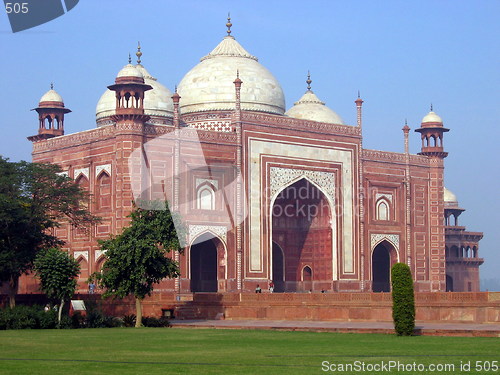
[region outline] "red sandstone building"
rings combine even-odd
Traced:
[[[89,232],[61,225],[56,234],[81,265],[80,288],[85,289],[87,276],[102,266],[104,255],[96,241],[121,232],[127,223],[133,199],[168,199],[172,210],[179,211],[189,231],[184,254],[174,256],[180,262],[182,277],[163,281],[156,291],[191,292],[212,292],[253,291],[259,284],[265,291],[272,279],[276,292],[311,291],[345,292],[362,291],[390,291],[390,266],[398,261],[410,265],[417,291],[479,291],[479,249],[482,233],[468,232],[456,222],[462,211],[454,195],[444,188],[444,135],[448,130],[439,116],[430,109],[417,130],[422,142],[421,152],[416,156],[408,152],[409,127],[404,125],[405,154],[364,149],[362,143],[362,99],[356,99],[357,125],[347,125],[312,92],[310,79],[305,93],[287,112],[283,92],[278,81],[230,35],[229,23],[228,35],[183,78],[174,94],[158,82],[142,65],[139,47],[137,65],[127,64],[99,100],[96,111],[97,128],[65,135],[65,114],[69,113],[61,97],[52,89],[43,96],[36,110],[39,115],[38,134],[29,138],[33,143],[33,161],[55,163],[93,195],[88,205],[93,213],[102,217],[103,221]],[[19,292],[35,292],[35,287],[25,278]]]

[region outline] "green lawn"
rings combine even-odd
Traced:
[[[474,366],[477,361],[483,361],[487,366],[500,359],[500,338],[426,337],[399,337],[392,335],[297,332],[245,330],[228,330],[161,328],[115,328],[111,329],[40,330],[0,331],[0,374],[153,374],[319,374],[326,373],[359,374],[372,374],[376,371],[322,371],[323,360],[335,365],[351,363],[380,364],[397,361],[401,363],[434,364],[454,364],[456,370],[433,372],[443,374],[462,374],[472,373],[499,374],[500,370],[478,371]],[[460,371],[460,362],[471,362],[471,371]],[[389,373],[423,373],[419,371],[398,371],[394,369]]]

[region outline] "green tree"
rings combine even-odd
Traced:
[[[32,268],[36,254],[42,249],[61,246],[62,242],[53,233],[63,222],[67,222],[76,227],[85,227],[97,222],[98,218],[90,214],[85,205],[89,198],[88,194],[79,187],[72,179],[60,174],[61,170],[57,165],[23,162],[11,162],[0,156],[0,284],[8,282],[10,306],[15,306],[15,296],[17,292],[19,277],[24,273],[28,273]]]
[[[56,299],[59,301],[58,322],[60,325],[62,311],[65,301],[71,298],[75,292],[77,284],[77,278],[80,272],[80,267],[77,261],[67,253],[57,248],[49,248],[38,253],[34,262],[34,268],[36,276],[40,279],[42,291],[51,299]]]
[[[149,210],[135,207],[129,216],[131,220],[130,226],[124,229],[122,233],[107,240],[99,241],[106,258],[101,271],[92,276],[105,291],[103,297],[123,298],[129,295],[134,295],[136,303],[136,327],[140,327],[142,323],[142,300],[153,291],[154,284],[165,278],[174,278],[180,276],[179,265],[166,254],[174,251],[183,252],[179,240],[185,234],[185,230],[179,219],[175,221],[177,225],[177,231],[174,223],[174,218],[166,202],[163,209]]]
[[[413,335],[415,324],[415,308],[414,289],[411,271],[408,265],[401,263],[395,263],[391,270],[392,286],[392,292],[393,308],[392,312],[395,329],[397,335],[409,336]]]

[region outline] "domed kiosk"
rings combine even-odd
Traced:
[[[163,125],[171,123],[173,112],[172,92],[162,84],[158,82],[156,78],[151,75],[141,63],[141,58],[142,54],[140,44],[137,53],[137,65],[134,66],[130,64],[144,79],[145,84],[150,85],[153,89],[148,91],[144,99],[144,108],[145,114],[150,116],[148,123]],[[116,103],[115,94],[112,90],[107,89],[100,98],[96,107],[96,121],[98,127],[113,123],[112,117],[115,113],[115,109]]]

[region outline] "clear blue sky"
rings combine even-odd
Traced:
[[[129,52],[134,53],[137,41],[141,41],[144,66],[171,90],[194,65],[224,37],[227,12],[231,12],[234,36],[252,54],[273,73],[283,86],[288,108],[304,93],[307,70],[311,71],[314,92],[349,124],[355,124],[356,118],[354,101],[359,89],[364,100],[364,147],[392,151],[403,151],[402,127],[406,117],[410,127],[415,130],[431,104],[451,131],[445,135],[445,148],[450,153],[446,161],[446,186],[457,195],[461,206],[467,209],[460,221],[471,230],[484,231],[485,236],[480,245],[480,254],[486,260],[481,269],[482,279],[496,279],[500,286],[499,173],[500,67],[499,28],[500,0],[399,1],[267,0],[235,1],[197,0],[169,1],[151,0],[82,0],[75,8],[62,17],[30,30],[12,35],[6,13],[0,14],[0,43],[2,54],[0,61],[0,101],[1,121],[0,154],[15,160],[30,159],[31,145],[25,137],[37,133],[37,115],[30,111],[53,82],[66,104],[74,112],[67,116],[65,126],[67,134],[95,127],[95,106],[100,96],[126,62]],[[410,141],[413,154],[419,151],[419,135],[412,132]]]

